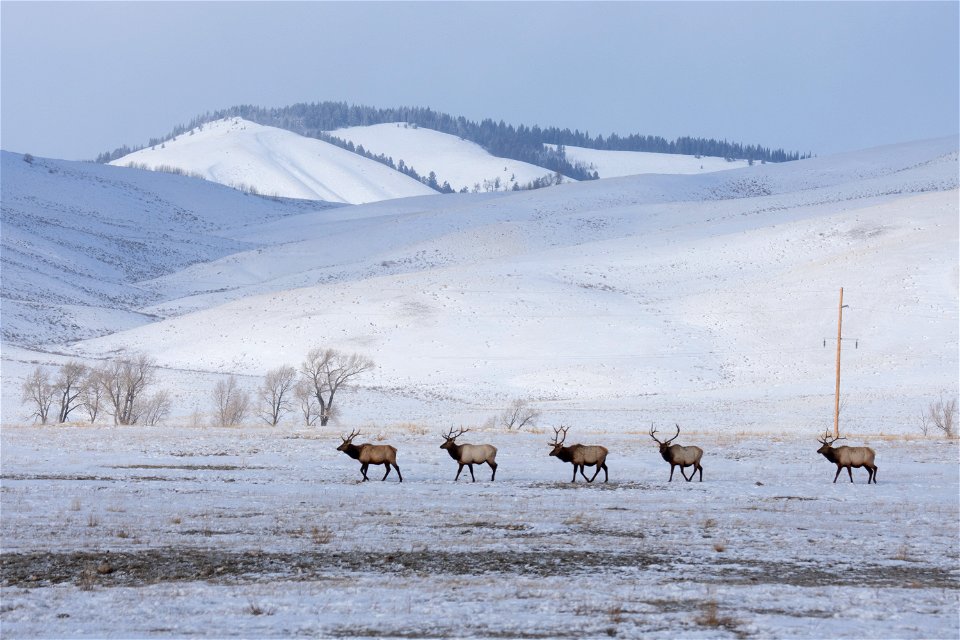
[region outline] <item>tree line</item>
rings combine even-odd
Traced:
[[[30,410],[29,417],[40,424],[86,421],[92,424],[108,415],[115,425],[157,425],[169,417],[175,400],[168,389],[158,388],[156,360],[144,353],[118,357],[97,366],[90,366],[78,361],[69,361],[58,368],[54,374],[39,365],[23,380],[21,400]],[[286,414],[297,412],[306,426],[325,425],[336,415],[336,395],[358,376],[373,369],[375,365],[372,360],[358,354],[346,354],[333,349],[313,348],[298,368],[286,364],[268,371],[252,394],[241,386],[234,374],[218,381],[210,392],[208,406],[214,426],[236,426],[253,416],[275,427]]]
[[[811,154],[711,138],[684,136],[671,140],[659,136],[636,134],[621,136],[615,133],[605,137],[567,128],[513,125],[487,118],[477,122],[422,107],[379,108],[342,102],[325,101],[313,103],[301,103],[279,108],[267,108],[250,105],[241,105],[197,116],[185,125],[178,125],[167,137],[151,139],[147,146],[156,146],[210,122],[229,117],[240,117],[263,125],[281,128],[309,137],[325,140],[330,132],[343,127],[366,126],[395,122],[404,122],[428,128],[475,142],[493,155],[530,163],[578,180],[587,180],[599,177],[590,167],[567,159],[564,147],[568,145],[603,150],[639,151],[691,155],[703,155],[766,162],[784,162],[810,157]],[[99,154],[97,162],[106,163],[145,147],[125,147]]]

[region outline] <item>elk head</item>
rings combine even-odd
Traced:
[[[663,441],[658,440],[655,435],[656,431],[653,424],[651,424],[651,429],[649,435],[658,443],[661,454],[667,451],[670,445],[670,443],[678,437],[680,432],[679,424],[676,425],[677,433],[671,438],[667,440]]]
[[[845,438],[840,437],[830,438],[829,431],[825,431],[824,437],[818,439],[822,446],[818,449],[817,453],[824,454],[831,449],[833,443],[839,440],[844,440]]]
[[[446,434],[440,434],[446,441],[439,447],[442,449],[450,449],[456,446],[455,440],[458,437],[469,431],[469,429],[465,429],[461,427],[455,434],[452,427]]]
[[[552,451],[548,454],[551,456],[558,456],[566,436],[569,427],[565,427],[561,425],[559,428],[554,428],[555,435],[553,441],[547,444],[552,447]]]
[[[343,442],[337,449],[337,450],[345,453],[352,444],[352,440],[361,433],[357,430],[356,431],[352,431],[350,435],[346,437],[340,436]]]

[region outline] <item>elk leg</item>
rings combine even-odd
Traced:
[[[681,475],[684,477],[685,481],[689,482],[692,480],[693,476],[693,471],[688,479],[684,471],[685,467],[681,464],[680,467]]]
[[[599,474],[601,467],[602,466],[598,465],[597,465],[596,470],[589,482],[593,482]]]
[[[672,482],[672,478],[674,471],[674,466],[675,465],[671,464],[671,468],[670,475],[668,482]]]
[[[488,462],[489,465],[492,470],[491,482],[492,481],[494,481],[496,473],[497,467],[498,465],[494,462]]]
[[[847,468],[851,483],[853,483],[852,470],[852,466],[848,466]]]
[[[386,464],[385,462],[386,472],[384,476],[383,475],[382,481],[385,481],[391,470],[391,466],[389,462],[387,462]]]
[[[836,483],[838,477],[843,468],[844,467],[842,467],[838,465],[837,471],[835,475],[835,477],[833,483]]]
[[[585,466],[587,465],[581,465],[580,468],[581,474],[588,483],[591,483],[596,476],[596,473],[593,478],[588,479],[585,473]],[[599,472],[599,469],[596,471]]]
[[[463,464],[459,464],[458,472],[457,473],[455,478],[455,482],[459,479],[459,475],[460,475],[464,466]]]
[[[877,482],[876,477],[877,471],[877,467],[875,466],[871,468],[872,481],[875,485]],[[868,483],[869,485],[869,481],[868,479]]]
[[[476,482],[473,470],[473,464],[469,464],[467,465],[471,475],[472,482]]]
[[[363,477],[363,481],[365,481],[369,480],[367,473],[368,464],[362,464],[361,468],[361,472]]]
[[[395,464],[393,465],[399,478],[399,482],[403,483],[402,482],[402,476],[398,465]]]
[[[700,470],[699,471],[699,481],[702,482],[703,480],[703,470],[701,465],[697,463],[696,469]]]
[[[601,464],[603,465],[598,466],[597,473],[595,476],[599,474],[599,470],[602,468],[604,472],[605,476],[604,483],[608,483],[608,469],[605,463]]]
[[[575,482],[576,480],[576,476],[578,469],[578,465],[574,464],[573,476],[571,482]]]

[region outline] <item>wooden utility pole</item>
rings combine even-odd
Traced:
[[[840,397],[840,372],[842,332],[842,322],[843,296],[843,289],[841,286],[838,313],[838,327],[837,340],[836,363],[836,381],[835,400],[834,423],[834,437],[839,439],[839,419]]]

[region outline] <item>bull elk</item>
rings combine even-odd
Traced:
[[[470,430],[461,428],[455,434],[452,427],[447,434],[440,434],[446,440],[440,447],[448,452],[451,457],[458,462],[459,467],[455,479],[456,483],[464,467],[468,467],[472,479],[475,483],[475,478],[472,465],[487,463],[492,471],[491,482],[495,479],[497,467],[496,459],[497,449],[491,445],[456,444],[455,439]]]
[[[868,484],[872,482],[876,484],[877,467],[874,463],[875,457],[875,451],[868,447],[854,447],[846,446],[832,447],[833,442],[846,438],[830,438],[829,432],[825,432],[824,437],[817,440],[823,445],[816,452],[821,454],[829,461],[837,464],[837,471],[833,482],[835,483],[842,469],[847,468],[851,483],[853,483],[852,468],[866,467],[868,471]]]
[[[702,482],[702,467],[700,463],[704,451],[696,446],[683,446],[669,444],[679,436],[680,428],[677,424],[677,433],[671,438],[665,441],[661,441],[655,437],[656,430],[651,424],[650,436],[659,444],[659,451],[664,460],[671,464],[670,476],[668,482],[672,482],[672,477],[676,466],[680,467],[682,475],[686,481],[690,482],[698,470],[700,474],[700,482]],[[685,475],[684,469],[689,466],[694,466],[689,478]]]
[[[605,462],[608,451],[605,447],[596,445],[586,445],[576,444],[568,446],[562,446],[569,428],[561,426],[560,428],[554,428],[555,435],[553,441],[548,444],[553,448],[548,455],[558,457],[561,461],[573,463],[574,468],[571,482],[575,482],[578,469],[585,480],[589,483],[593,481],[602,469],[605,474],[605,484],[608,480],[608,470]],[[596,466],[596,471],[592,478],[587,478],[584,471],[585,466]]]
[[[382,480],[386,479],[391,470],[391,464],[396,471],[401,483],[402,477],[399,467],[396,462],[396,448],[389,445],[376,445],[368,443],[355,445],[351,442],[356,436],[360,435],[360,431],[354,431],[347,437],[341,437],[343,443],[336,449],[345,453],[352,458],[360,461],[363,481],[369,480],[367,473],[368,466],[384,464],[386,468],[386,472]]]

